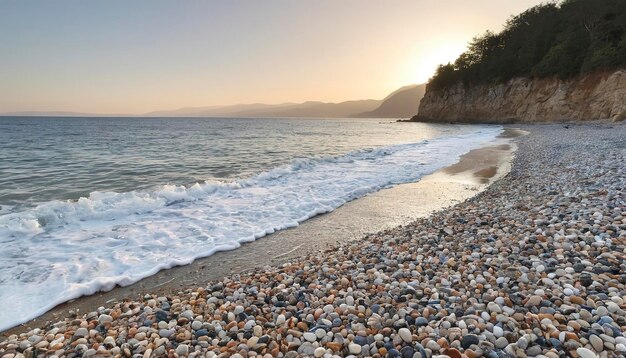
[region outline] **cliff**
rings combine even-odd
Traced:
[[[428,89],[420,104],[418,114],[411,120],[426,122],[485,122],[496,123],[601,120],[620,121],[626,119],[626,70],[618,70],[613,72],[599,72],[582,76],[567,80],[561,80],[554,78],[515,78],[503,84],[491,85],[479,85],[467,87],[460,83],[447,89],[436,91]]]

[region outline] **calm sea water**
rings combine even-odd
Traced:
[[[331,211],[345,203],[386,187],[419,180],[423,176],[455,162],[459,156],[494,139],[502,130],[496,126],[459,126],[393,122],[389,120],[343,119],[227,119],[151,118],[5,118],[0,118],[0,330],[30,319],[65,301],[119,285],[129,285],[162,269],[188,263],[221,250],[232,250],[244,243],[282,229],[295,226],[313,216]]]
[[[301,119],[212,119],[174,118],[44,118],[0,117],[0,206],[26,206],[57,199],[77,199],[94,191],[111,191],[122,192],[140,189],[149,189],[161,184],[178,184],[187,185],[208,180],[231,180],[243,178],[288,163],[294,159],[324,156],[338,156],[357,149],[378,147],[393,144],[414,142],[439,136],[463,133],[466,127],[417,124],[401,124],[378,120],[350,119],[329,120]]]

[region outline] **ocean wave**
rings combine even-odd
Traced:
[[[51,201],[21,212],[0,213],[0,331],[38,316],[60,303],[85,295],[134,283],[163,269],[191,263],[194,259],[209,256],[218,251],[235,249],[242,244],[283,229],[293,227],[314,216],[332,211],[347,202],[397,184],[417,181],[423,176],[455,162],[459,156],[494,139],[501,131],[501,127],[482,126],[467,134],[438,138],[417,143],[397,145],[353,152],[337,157],[303,158],[246,179],[230,182],[210,182],[188,186],[164,185],[153,190],[123,192],[92,192],[89,196],[73,201]]]

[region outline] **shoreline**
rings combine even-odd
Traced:
[[[53,323],[64,317],[78,316],[104,306],[130,298],[135,299],[147,294],[167,295],[194,285],[202,285],[236,273],[244,273],[265,265],[281,264],[292,258],[323,251],[327,246],[359,239],[365,235],[407,224],[416,219],[463,201],[483,190],[492,182],[502,177],[508,172],[515,146],[509,139],[524,134],[514,129],[506,129],[492,145],[474,150],[462,156],[457,163],[422,178],[419,182],[404,184],[382,190],[346,204],[330,213],[311,218],[294,228],[283,230],[242,246],[234,250],[218,252],[208,257],[197,259],[191,264],[163,270],[134,284],[123,287],[117,286],[110,291],[100,292],[63,303],[35,319],[0,333],[0,341],[11,335],[25,332],[33,328]]]
[[[298,357],[431,357],[443,355],[456,358],[557,357],[597,358],[625,356],[626,352],[626,165],[626,125],[537,126],[520,125],[531,133],[514,141],[518,148],[509,173],[482,192],[459,204],[403,225],[332,245],[323,250],[299,255],[241,274],[233,274],[209,284],[189,286],[170,295],[149,294],[138,299],[112,303],[88,313],[18,335],[12,335],[0,345],[0,358],[16,358],[53,355],[58,357],[95,356],[138,357]]]

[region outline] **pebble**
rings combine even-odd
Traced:
[[[314,354],[315,357],[321,357],[325,354],[326,350],[324,348],[320,347],[319,347],[315,349]]]
[[[401,339],[406,342],[412,342],[412,335],[410,331],[406,328],[400,328],[398,331],[398,333]]]
[[[317,340],[317,337],[315,333],[310,332],[306,332],[303,334],[303,338],[308,341],[311,342],[313,342]]]
[[[576,352],[580,358],[598,358],[598,357],[595,353],[588,349],[582,347],[577,349],[576,348]]]
[[[498,326],[494,326],[493,329],[493,333],[495,337],[502,337],[504,334],[504,332],[502,328]]]
[[[468,349],[470,346],[474,345],[478,345],[480,341],[478,337],[472,334],[468,334],[463,337],[461,341],[461,345],[464,349]]]
[[[80,328],[78,328],[74,334],[74,337],[76,337],[80,338],[85,337],[89,335],[89,331],[86,328],[82,327]]]
[[[352,343],[348,345],[348,349],[350,353],[350,354],[354,354],[356,355],[361,353],[362,348],[363,347],[357,344]]]
[[[502,349],[506,347],[509,343],[508,341],[505,337],[501,337],[497,339],[496,338],[495,345],[497,348]]]
[[[524,350],[528,347],[529,343],[527,338],[523,337],[520,337],[516,344],[518,348]]]
[[[176,354],[178,354],[180,356],[186,356],[188,353],[189,348],[188,345],[184,344],[180,344],[176,349]]]
[[[604,343],[602,339],[596,335],[592,335],[594,334],[590,335],[589,340],[595,351],[599,352],[603,350],[604,346]]]
[[[525,304],[526,307],[538,306],[542,301],[542,297],[537,295],[534,295],[530,297]]]
[[[112,322],[113,320],[112,316],[104,314],[103,314],[98,318],[98,322],[99,324],[103,324],[108,322]]]

